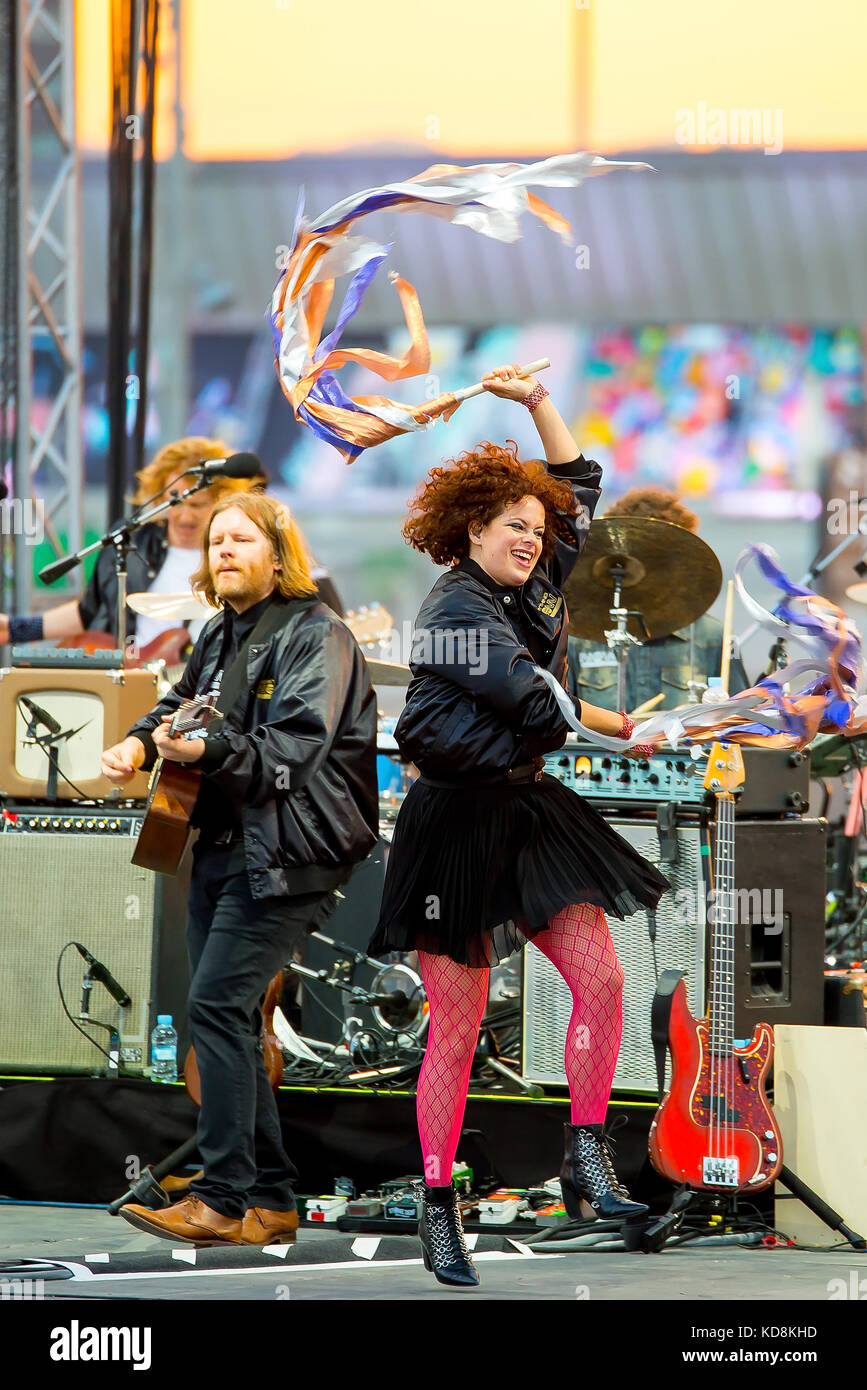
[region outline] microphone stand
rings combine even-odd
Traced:
[[[134,532],[140,527],[153,520],[171,508],[182,504],[187,498],[211,485],[214,477],[203,474],[193,485],[181,492],[174,492],[170,498],[144,512],[137,513],[106,532],[96,541],[80,549],[73,554],[50,563],[39,572],[39,579],[46,584],[53,584],[90,554],[113,545],[115,558],[115,572],[117,581],[116,627],[118,645],[122,650],[125,646],[126,616],[127,560]]]

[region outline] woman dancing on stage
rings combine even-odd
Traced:
[[[401,806],[391,847],[379,922],[369,952],[417,951],[430,1009],[429,1037],[416,1097],[424,1170],[420,1232],[425,1264],[443,1284],[476,1285],[479,1278],[466,1248],[451,1174],[465,1108],[470,1072],[488,992],[489,967],[530,942],[547,956],[569,986],[574,1003],[564,1047],[571,1106],[561,1180],[567,1212],[577,1218],[582,1197],[602,1217],[624,1217],[645,1211],[617,1179],[603,1125],[622,1033],[622,974],[603,914],[625,915],[656,904],[668,884],[589,804],[544,771],[542,755],[562,746],[568,729],[553,694],[532,663],[548,669],[565,686],[568,624],[561,588],[580,552],[599,496],[600,466],[584,460],[544,387],[507,365],[483,378],[487,390],[530,409],[548,462],[520,462],[515,451],[486,442],[448,467],[433,469],[420,490],[403,533],[408,542],[448,569],[423,602],[416,622],[407,701],[394,733],[403,757],[421,771]],[[627,716],[580,703],[580,719],[598,733],[628,738],[634,727]]]

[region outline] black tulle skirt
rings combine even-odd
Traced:
[[[400,807],[389,854],[379,921],[368,948],[371,955],[422,949],[477,968],[494,964],[522,948],[560,910],[569,904],[590,903],[621,919],[644,907],[654,907],[670,883],[617,833],[593,806],[547,773],[539,781],[491,783],[451,789],[416,780]]]

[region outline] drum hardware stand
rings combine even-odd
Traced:
[[[626,662],[630,645],[643,646],[642,640],[631,634],[627,628],[628,616],[642,616],[640,612],[626,609],[622,605],[622,584],[627,572],[621,565],[613,565],[608,573],[613,585],[612,605],[609,611],[614,627],[604,630],[604,636],[610,650],[614,652],[618,665],[618,682],[617,705],[620,710],[626,708],[625,690]]]
[[[476,1059],[480,1059],[483,1063],[515,1086],[531,1099],[543,1099],[545,1094],[543,1088],[536,1083],[527,1081],[500,1059],[498,1045],[491,1025],[487,1025],[482,1021],[476,1052]]]
[[[349,1002],[370,1007],[377,1027],[371,1031],[357,1015],[350,1014],[343,1019],[342,1044],[353,1059],[358,1054],[365,1065],[374,1066],[363,1056],[367,1041],[377,1050],[384,1043],[387,1058],[397,1059],[400,1053],[420,1046],[422,1036],[427,1026],[427,1017],[423,1010],[424,989],[421,977],[401,962],[387,965],[348,945],[319,932],[311,932],[309,936],[322,942],[344,958],[340,965],[352,975],[358,966],[366,964],[374,968],[376,975],[368,988],[345,982],[325,968],[317,971],[291,961],[286,966],[297,975],[342,992]],[[407,990],[387,987],[388,976],[398,975],[406,982]],[[417,1068],[420,1062],[414,1058],[409,1070]],[[420,1002],[413,1007],[415,998]]]

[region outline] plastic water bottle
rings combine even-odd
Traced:
[[[172,1015],[158,1015],[157,1024],[151,1035],[151,1080],[168,1083],[177,1081],[177,1031],[172,1027]]]

